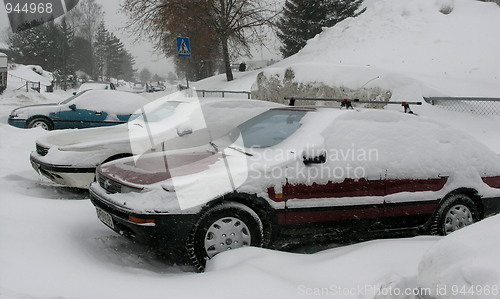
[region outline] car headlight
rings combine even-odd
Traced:
[[[121,193],[126,193],[137,192],[141,192],[142,190],[143,189],[134,188],[123,185],[121,185]]]

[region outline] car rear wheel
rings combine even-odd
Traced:
[[[243,204],[231,202],[221,204],[214,207],[209,210],[202,216],[194,227],[190,236],[187,247],[189,258],[198,271],[203,271],[207,260],[224,251],[231,250],[245,246],[262,246],[263,234],[263,228],[261,220],[253,210]]]
[[[28,124],[27,128],[34,128],[39,127],[45,130],[51,130],[53,129],[52,124],[48,120],[41,118],[34,118],[36,119],[32,119]]]
[[[435,213],[432,220],[431,233],[435,235],[447,235],[455,231],[479,221],[479,214],[477,206],[471,198],[464,194],[456,194],[444,200]]]

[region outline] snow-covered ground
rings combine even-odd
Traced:
[[[0,298],[14,299],[27,298],[232,298],[285,298],[322,297],[345,298],[399,298],[395,296],[374,296],[404,291],[413,293],[420,284],[433,290],[448,285],[449,295],[454,282],[468,281],[470,268],[472,275],[478,274],[476,281],[492,284],[500,279],[500,273],[493,271],[492,263],[485,263],[484,259],[495,259],[500,243],[494,236],[500,234],[500,215],[469,228],[471,233],[444,238],[427,236],[405,239],[379,240],[326,250],[313,254],[297,254],[254,248],[247,248],[222,254],[209,262],[205,274],[195,274],[165,263],[152,252],[117,235],[97,220],[94,209],[88,198],[88,194],[57,186],[38,176],[31,168],[28,157],[36,138],[48,133],[40,129],[24,130],[11,127],[1,121],[0,128],[2,135],[0,146],[2,171],[0,179]],[[447,269],[460,254],[467,254],[455,268]],[[0,111],[4,116],[10,107],[0,104]],[[450,248],[466,248],[458,252]],[[481,246],[487,240],[488,247]],[[446,260],[439,262],[444,255]]]
[[[97,220],[94,209],[88,198],[88,194],[55,185],[35,174],[29,162],[29,154],[34,148],[35,139],[48,133],[40,129],[24,130],[6,125],[6,117],[14,106],[52,101],[70,95],[62,93],[47,94],[7,92],[0,101],[0,131],[2,135],[0,142],[0,163],[2,167],[0,180],[0,298],[135,298],[139,296],[150,298],[230,298],[237,294],[237,298],[292,298],[315,297],[354,298],[398,298],[394,296],[374,296],[384,294],[394,294],[394,288],[412,293],[420,285],[433,290],[442,290],[446,285],[451,295],[453,283],[467,281],[470,275],[480,275],[476,278],[487,284],[500,279],[500,274],[492,270],[492,263],[484,263],[484,258],[493,259],[500,248],[498,240],[486,237],[500,234],[500,216],[471,227],[471,233],[445,238],[425,236],[406,239],[379,240],[326,250],[313,254],[297,254],[254,248],[247,248],[222,254],[208,263],[206,274],[185,273],[184,268],[167,264],[148,249],[118,236]],[[471,135],[482,136],[485,143],[498,152],[500,136],[499,116],[485,117],[442,111],[429,105],[421,114],[456,124],[465,119],[466,123],[459,126]],[[447,269],[457,257],[452,253],[469,255],[455,268]],[[469,244],[477,244],[471,249],[451,252],[450,247],[469,248]],[[486,239],[489,243],[487,247],[482,246]],[[440,263],[442,256],[449,257]]]
[[[180,267],[167,264],[148,249],[118,236],[99,221],[86,193],[54,185],[34,172],[29,162],[29,154],[34,148],[36,139],[48,133],[40,129],[23,130],[7,126],[8,113],[15,107],[32,104],[58,102],[70,96],[70,92],[41,93],[14,91],[12,83],[0,100],[0,299],[55,298],[283,298],[414,298],[414,296],[397,296],[391,287],[412,293],[416,287],[428,288],[437,298],[498,298],[500,241],[496,238],[500,233],[500,215],[490,218],[445,238],[426,236],[403,239],[378,240],[330,249],[328,244],[319,248],[324,250],[314,254],[296,254],[256,248],[246,248],[218,255],[208,263],[206,273],[195,274]],[[368,11],[356,19],[348,20],[313,39],[302,52],[265,70],[269,74],[278,74],[290,67],[305,75],[303,80],[358,87],[366,83],[372,73],[385,75],[369,84],[382,84],[393,91],[393,100],[422,100],[422,95],[481,96],[500,97],[500,55],[499,32],[500,8],[494,4],[467,0],[368,0]],[[421,117],[431,118],[464,131],[500,154],[500,115],[485,116],[447,111],[435,106],[424,105],[411,107]],[[220,75],[192,84],[200,89],[250,90],[259,71],[235,73],[237,79],[229,83]],[[448,16],[438,11],[447,5],[454,8]],[[462,289],[459,283],[476,289]],[[147,95],[155,98],[162,93]]]

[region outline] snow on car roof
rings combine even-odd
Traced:
[[[304,126],[303,130],[299,129],[297,133],[303,135],[296,140],[312,140],[310,144],[314,146],[325,146],[329,150],[343,151],[355,158],[342,161],[335,161],[336,165],[342,164],[346,167],[363,167],[367,174],[379,175],[383,171],[387,170],[387,177],[402,178],[419,178],[446,176],[454,172],[474,173],[482,175],[488,174],[497,175],[500,168],[500,157],[491,150],[467,134],[441,123],[422,117],[398,112],[366,109],[337,111],[328,109],[319,109],[313,115],[304,117],[304,122],[310,121],[313,126]],[[369,161],[354,156],[372,152],[378,154]],[[319,132],[318,122],[330,123]]]
[[[77,109],[86,109],[91,110],[100,109],[109,113],[116,114],[131,114],[140,107],[150,102],[140,95],[122,91],[110,90],[88,90],[83,94],[76,98]]]

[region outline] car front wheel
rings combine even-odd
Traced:
[[[479,214],[477,206],[469,196],[462,194],[456,194],[446,199],[442,202],[432,219],[431,233],[435,235],[447,235],[455,231],[479,221]]]
[[[29,122],[27,128],[34,128],[39,127],[45,130],[52,130],[52,126],[50,122],[48,120],[41,118],[35,118]]]
[[[222,252],[246,246],[262,246],[263,234],[263,228],[261,220],[253,210],[246,206],[240,203],[228,202],[216,206],[207,211],[199,220],[193,229],[189,239],[187,247],[189,256],[191,261],[198,271],[203,271],[207,260]]]

